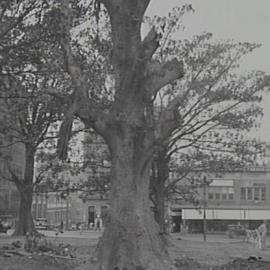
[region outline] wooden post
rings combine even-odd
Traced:
[[[205,175],[203,178],[203,240],[206,241],[206,232],[207,228],[206,213],[206,190],[207,180]]]

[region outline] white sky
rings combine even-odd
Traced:
[[[184,23],[187,31],[192,34],[199,34],[206,31],[213,33],[216,39],[232,39],[236,41],[261,43],[263,45],[246,58],[241,65],[243,70],[250,70],[259,69],[270,73],[270,16],[270,0],[185,0],[152,0],[149,6],[147,15],[166,15],[175,6],[180,6],[184,4],[191,4],[196,11],[186,16]],[[263,100],[264,116],[261,122],[261,128],[254,134],[263,140],[270,142],[270,94]],[[181,38],[181,32],[178,37]]]

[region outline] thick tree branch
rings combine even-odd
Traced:
[[[69,109],[63,122],[60,129],[60,137],[58,143],[58,154],[61,159],[65,159],[67,155],[67,148],[68,142],[71,136],[72,126],[74,116],[77,115],[86,123],[90,124],[94,128],[100,133],[104,132],[106,119],[106,115],[97,107],[96,103],[91,100],[88,95],[88,90],[85,83],[86,81],[85,75],[84,73],[72,52],[70,31],[72,22],[72,16],[70,10],[69,4],[69,0],[63,0],[61,4],[61,25],[62,31],[61,40],[61,44],[63,52],[66,69],[70,76],[72,80],[75,90],[72,104]]]
[[[183,63],[175,58],[170,61],[165,62],[161,63],[157,62],[151,62],[148,66],[147,71],[149,79],[148,80],[146,84],[149,89],[150,89],[151,95],[155,96],[157,91],[158,91],[163,87],[172,82],[183,77],[184,76],[184,72]]]
[[[148,60],[150,60],[155,52],[158,48],[159,46],[159,42],[160,36],[156,31],[155,27],[153,26],[148,33],[144,39],[142,43],[142,58]]]
[[[143,17],[150,0],[139,0],[141,1],[133,0],[100,0],[100,2],[104,4],[108,12],[110,19],[112,32],[113,50],[113,60],[114,66],[118,72],[120,76],[127,71],[125,65],[129,65],[131,67],[136,64],[137,60],[141,58],[141,44],[142,46],[141,37],[141,26],[143,19]],[[127,72],[131,72],[130,70]]]

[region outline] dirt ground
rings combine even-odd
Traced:
[[[201,235],[173,235],[174,243],[175,245],[170,247],[171,256],[176,259],[180,270],[194,270],[198,269],[205,270],[249,270],[253,269],[260,270],[270,270],[270,239],[268,239],[268,244],[266,249],[262,251],[257,249],[250,243],[244,242],[243,239],[229,239],[225,236],[215,235],[211,235],[207,237],[207,242],[203,242]]]
[[[265,270],[270,270],[270,239],[268,239],[268,244],[266,250],[262,251],[258,250],[251,244],[247,243],[240,239],[228,239],[224,236],[209,236],[207,242],[203,242],[201,235],[172,235],[173,243],[169,248],[172,256],[175,260],[180,270],[244,270],[248,269]],[[22,256],[14,255],[9,258],[0,254],[0,270],[85,270],[83,269],[91,270],[89,263],[90,255],[94,250],[97,240],[89,239],[60,238],[50,240],[73,244],[77,251],[77,256],[76,260],[55,258],[36,254],[32,256]],[[0,247],[18,239],[5,238],[0,238]]]
[[[172,235],[174,240],[175,246],[170,248],[173,258],[189,257],[203,264],[214,265],[221,265],[237,258],[241,258],[245,259],[251,256],[256,257],[262,257],[263,260],[270,261],[270,239],[268,239],[267,244],[267,248],[263,251],[258,249],[253,245],[244,241],[243,239],[229,239],[224,235],[211,235],[207,236],[207,242],[204,242],[201,235]]]

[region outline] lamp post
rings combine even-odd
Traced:
[[[205,175],[203,178],[203,239],[206,243],[206,232],[207,228],[206,213],[206,208],[207,204],[206,197],[206,191],[207,179]]]

